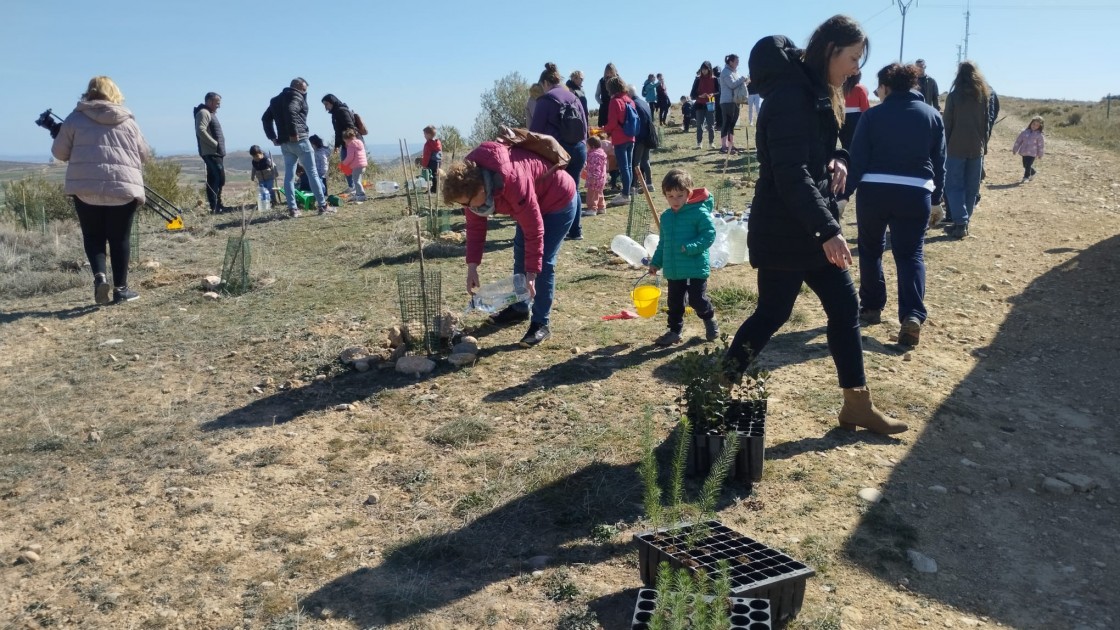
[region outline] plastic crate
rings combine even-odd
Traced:
[[[773,628],[771,607],[768,600],[756,598],[732,597],[730,601],[730,612],[731,630],[769,630]],[[648,630],[651,626],[651,622],[655,608],[658,591],[654,589],[639,589],[630,628],[634,630]],[[706,601],[713,601],[713,597],[706,597]]]
[[[728,422],[736,427],[734,434],[739,439],[739,447],[729,473],[729,477],[748,487],[762,479],[765,454],[765,420],[767,404],[765,400],[758,401],[733,401],[728,411]],[[722,452],[728,436],[723,434],[701,433],[694,433],[691,437],[688,459],[688,472],[691,476],[706,477],[713,464]]]
[[[701,538],[690,544],[688,540],[693,524],[683,524],[677,527],[645,532],[634,535],[639,549],[639,570],[642,581],[647,587],[656,588],[658,568],[665,561],[674,569],[686,569],[693,573],[702,570],[714,575],[721,560],[728,561],[732,593],[737,597],[767,599],[770,603],[774,627],[780,627],[797,615],[802,606],[807,579],[815,575],[813,569],[781,552],[733,530],[716,521],[706,522],[709,531]]]

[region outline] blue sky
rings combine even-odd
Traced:
[[[0,158],[47,159],[49,135],[31,123],[47,106],[66,116],[92,76],[105,73],[117,81],[149,142],[162,155],[194,152],[191,110],[211,89],[223,95],[220,114],[230,151],[265,142],[259,119],[269,100],[297,75],[310,81],[311,131],[330,138],[330,121],[318,100],[332,91],[362,115],[371,132],[366,142],[395,144],[400,137],[419,149],[424,124],[454,124],[467,136],[478,111],[479,95],[498,78],[514,70],[535,81],[546,61],[555,61],[565,75],[573,69],[583,70],[592,88],[607,61],[613,61],[628,81],[640,84],[649,73],[663,72],[674,99],[688,92],[696,69],[707,58],[720,65],[727,52],[745,56],[759,37],[780,32],[803,44],[817,24],[838,11],[863,22],[873,46],[865,77],[898,57],[901,26],[900,10],[888,0],[751,2],[655,0],[607,3],[579,0],[560,2],[384,2],[264,0],[260,1],[104,0],[100,2],[7,0],[5,35],[0,40],[0,76],[10,95],[0,103]],[[1120,0],[976,0],[971,3],[969,53],[1001,95],[1092,100],[1120,91],[1120,64],[1115,63]],[[923,57],[944,91],[951,83],[965,30],[965,2],[914,0],[907,17],[904,59]]]

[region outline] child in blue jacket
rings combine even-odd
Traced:
[[[681,169],[671,169],[662,181],[662,191],[670,206],[661,216],[660,239],[649,265],[649,274],[656,275],[663,270],[668,286],[668,331],[654,341],[655,345],[666,347],[680,342],[686,300],[704,323],[707,341],[718,339],[719,331],[712,305],[706,293],[706,282],[710,273],[709,250],[717,236],[711,213],[713,202],[711,194],[704,188],[693,189],[693,181],[689,173]]]

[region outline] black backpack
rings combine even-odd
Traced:
[[[579,106],[578,101],[563,101],[556,97],[553,97],[559,104],[557,128],[557,140],[566,145],[574,145],[585,140],[587,136],[587,128]]]
[[[639,132],[636,139],[650,149],[657,149],[660,145],[658,134],[651,116],[647,115],[645,110],[635,105],[635,109],[637,112],[639,120]]]

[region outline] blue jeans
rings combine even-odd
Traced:
[[[840,387],[847,388],[866,386],[856,290],[849,272],[829,264],[812,270],[785,270],[762,268],[757,270],[758,303],[754,313],[741,325],[727,351],[727,355],[740,370],[746,370],[774,335],[788,320],[803,283],[816,293],[828,317],[826,332],[828,347],[837,369]]]
[[[286,142],[281,144],[281,148],[285,162],[284,192],[287,200],[287,209],[296,209],[296,203],[294,179],[297,162],[302,165],[308,176],[309,187],[314,195],[318,206],[322,207],[326,205],[326,200],[321,180],[315,165],[314,152],[309,139],[304,138],[296,142]]]
[[[339,158],[340,162],[344,161],[348,154],[345,142],[339,146]],[[351,174],[349,175],[345,175],[348,190],[352,190],[354,188],[353,181],[353,175]]]
[[[571,158],[566,170],[573,179],[576,185],[577,193],[577,205],[579,202],[578,190],[580,186],[580,177],[586,162],[587,152],[586,142],[581,142],[574,145],[562,145],[564,149],[568,152]],[[569,231],[568,236],[574,238],[582,236],[581,215],[578,204],[575,217]]]
[[[622,144],[614,145],[614,151],[623,189],[621,194],[628,197],[631,193],[633,173],[633,159],[634,141]]]
[[[709,145],[714,143],[714,134],[715,110],[707,111],[707,104],[697,104],[695,111],[695,115],[697,144],[700,145],[703,137],[703,130],[706,125],[708,132]]]
[[[967,225],[973,213],[976,201],[980,188],[981,174],[983,166],[983,157],[971,158],[962,158],[946,157],[945,188],[945,199],[948,206],[948,212],[954,223]]]
[[[259,195],[259,199],[267,201],[271,201],[271,196],[274,185],[274,179],[258,180]]]
[[[636,142],[633,157],[633,163],[643,175],[647,188],[653,191],[651,174],[650,155],[651,150],[649,146],[642,142]]]
[[[202,156],[206,170],[206,192],[207,200],[212,212],[220,212],[222,209],[221,193],[226,181],[224,165],[224,157],[215,155]]]
[[[555,269],[558,253],[565,236],[569,233],[570,226],[578,214],[579,196],[578,191],[567,206],[554,212],[542,214],[544,227],[542,265],[541,270],[537,275],[535,286],[536,294],[531,306],[531,322],[547,325],[554,297],[555,285]],[[516,228],[513,243],[514,261],[513,272],[515,274],[525,274],[525,238],[520,226]],[[517,310],[528,310],[528,305],[522,302]]]
[[[911,186],[877,183],[860,184],[856,211],[858,230],[859,272],[861,281],[859,291],[860,305],[863,310],[881,310],[886,306],[887,292],[882,262],[886,244],[886,231],[889,225],[891,236],[891,251],[896,264],[899,323],[913,316],[923,323],[928,315],[924,305],[925,271],[923,247],[925,232],[930,218],[931,194],[927,189]]]

